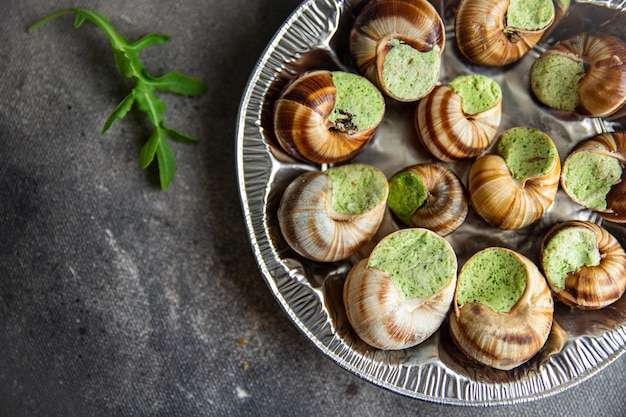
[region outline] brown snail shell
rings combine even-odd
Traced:
[[[327,172],[311,171],[305,172],[292,181],[285,190],[278,209],[278,219],[281,232],[290,247],[299,254],[309,259],[320,262],[332,262],[348,258],[371,240],[381,224],[385,212],[388,189],[388,183],[383,173],[374,167],[367,166],[384,186],[378,203],[365,212],[358,214],[344,214],[334,209],[331,203],[333,183]]]
[[[447,241],[428,229],[402,229],[388,235],[379,242],[372,252],[373,253],[388,240],[403,234],[417,233],[437,240],[450,259],[449,274],[443,280],[443,285],[430,295],[411,297],[404,296],[399,287],[394,284],[389,274],[374,266],[368,266],[369,258],[361,260],[349,272],[344,284],[343,297],[348,319],[356,333],[364,342],[376,348],[392,350],[408,348],[421,343],[438,330],[448,313],[454,293],[456,281],[457,261],[453,249]],[[423,265],[416,262],[419,271],[423,271]],[[428,264],[433,263],[433,259],[428,258]]]
[[[523,255],[505,248],[487,248],[470,258],[459,273],[452,311],[450,315],[450,329],[453,340],[460,350],[470,357],[482,364],[503,370],[510,370],[531,359],[544,345],[550,333],[553,320],[554,305],[550,290],[543,276],[535,264]],[[458,301],[459,289],[467,266],[473,257],[485,252],[494,250],[508,252],[516,257],[524,266],[526,273],[526,286],[521,296],[508,312],[499,312],[484,304],[477,302],[467,302],[461,306]]]
[[[435,164],[416,164],[403,169],[390,179],[390,196],[388,200],[391,210],[395,212],[390,202],[395,186],[394,178],[403,173],[411,173],[417,175],[421,180],[427,192],[426,201],[407,219],[401,219],[407,226],[425,228],[433,231],[441,236],[445,236],[456,230],[465,221],[468,211],[468,201],[465,190],[461,181],[453,172],[442,166]]]
[[[605,229],[588,221],[567,221],[553,226],[544,237],[541,244],[541,263],[549,285],[559,299],[568,306],[573,306],[585,310],[599,309],[608,306],[621,298],[626,289],[626,254],[617,239]],[[568,228],[582,228],[592,231],[595,237],[595,245],[599,252],[598,265],[582,266],[575,271],[567,273],[563,288],[556,288],[556,277],[552,278],[546,264],[546,248],[556,233]]]
[[[434,86],[438,77],[439,71],[434,75],[432,85],[421,95],[409,97],[404,97],[393,93],[385,82],[383,75],[383,65],[394,41],[410,46],[415,50],[421,52],[429,52],[438,47],[440,57],[445,47],[445,29],[441,18],[432,4],[425,0],[372,0],[365,5],[355,20],[350,36],[350,51],[359,72],[375,84],[385,95],[400,101],[416,101],[431,90]],[[420,73],[415,78],[420,78]]]
[[[614,36],[601,33],[580,33],[557,43],[545,52],[533,63],[533,67],[550,55],[554,55],[566,57],[575,62],[583,63],[585,73],[578,83],[576,102],[574,113],[586,117],[606,117],[615,113],[623,107],[626,102],[626,43]],[[531,68],[531,88],[538,99],[548,105],[537,91],[534,74]]]
[[[289,155],[301,160],[317,163],[333,163],[347,160],[355,155],[367,143],[382,119],[382,113],[379,121],[374,125],[360,130],[349,123],[343,123],[332,122],[329,117],[336,103],[337,89],[332,79],[333,72],[321,70],[303,74],[290,84],[275,103],[274,112],[274,131],[280,145]],[[384,111],[384,100],[378,91],[380,103]]]
[[[449,162],[478,156],[491,144],[499,127],[502,113],[501,98],[493,107],[473,115],[466,114],[463,110],[461,97],[448,86],[437,86],[432,92],[419,101],[415,114],[415,124],[420,142],[426,147],[431,154],[440,160]]]
[[[545,31],[550,27],[552,23],[539,30],[525,30],[507,26],[505,17],[509,6],[509,0],[461,0],[456,11],[455,24],[456,41],[460,51],[468,59],[478,64],[488,66],[502,66],[518,61],[541,39]]]
[[[568,182],[565,175],[566,170],[576,154],[583,152],[615,158],[623,169],[626,164],[626,132],[610,132],[597,135],[580,143],[568,154],[563,163],[563,173],[561,176],[561,185],[564,191],[569,198],[576,203],[584,206],[590,208],[603,218],[610,221],[618,223],[626,223],[626,185],[623,172],[621,179],[615,184],[611,188],[606,197],[606,209],[595,209],[587,205],[578,198]]]
[[[557,194],[561,169],[560,161],[554,143],[550,140],[556,154],[555,160],[550,170],[543,175],[518,180],[513,177],[505,160],[502,156],[494,154],[483,155],[475,160],[470,168],[468,180],[468,187],[471,203],[476,212],[486,221],[493,226],[503,230],[516,230],[531,224],[539,219],[552,204]]]

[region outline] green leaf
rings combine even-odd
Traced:
[[[141,167],[145,168],[150,165],[156,156],[158,161],[161,185],[163,190],[167,189],[174,177],[176,171],[173,154],[168,141],[168,136],[179,142],[194,144],[197,140],[171,129],[165,128],[162,115],[166,112],[166,107],[164,102],[154,94],[156,90],[191,96],[196,96],[206,92],[206,85],[201,81],[181,74],[177,72],[171,72],[157,78],[150,76],[140,61],[139,52],[149,46],[163,44],[171,38],[167,35],[150,33],[132,44],[117,32],[106,17],[94,11],[83,8],[69,8],[56,11],[43,17],[28,28],[29,34],[44,24],[63,15],[75,13],[74,28],[80,27],[87,19],[104,31],[112,45],[116,66],[121,75],[134,80],[135,84],[131,92],[114,110],[106,120],[102,130],[102,135],[111,127],[115,120],[123,118],[132,108],[133,104],[148,116],[154,128],[153,133],[141,149],[139,161]]]
[[[165,139],[163,133],[160,129],[155,129],[149,139],[144,145],[141,150],[140,155],[140,167],[143,169],[147,168],[153,160],[157,149],[159,145],[159,143]]]
[[[183,134],[172,129],[166,128],[165,129],[166,131],[169,136],[173,139],[178,142],[185,143],[197,143],[200,142],[196,139],[192,137]]]
[[[140,51],[152,45],[160,45],[165,43],[171,39],[170,35],[160,34],[149,34],[137,41],[132,44],[132,48],[136,51]]]
[[[102,135],[112,126],[113,122],[117,119],[122,119],[130,110],[134,102],[134,94],[131,90],[131,93],[125,97],[122,101],[113,111],[107,119],[104,125],[101,133]]]
[[[176,170],[174,156],[168,142],[166,140],[162,140],[159,144],[157,151],[157,159],[158,163],[159,171],[160,182],[162,190],[166,190],[174,178]]]
[[[197,79],[183,75],[177,72],[169,72],[162,76],[155,79],[152,84],[159,90],[190,96],[197,96],[203,94],[207,89],[206,85],[201,81]]]

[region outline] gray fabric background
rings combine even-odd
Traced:
[[[360,380],[327,359],[291,324],[266,287],[250,250],[240,208],[235,169],[235,126],[240,99],[253,66],[278,27],[299,4],[299,0],[175,0],[79,1],[4,0],[0,18],[0,324],[0,416],[320,416],[343,415],[370,416],[477,416],[512,415],[626,416],[626,356],[583,383],[554,396],[527,404],[483,409],[444,406],[406,398]],[[165,124],[201,139],[198,145],[172,144],[178,167],[177,178],[167,192],[160,192],[155,169],[139,170],[138,151],[152,130],[143,114],[133,111],[103,137],[99,134],[106,117],[130,89],[129,81],[117,75],[110,46],[103,33],[89,22],[75,32],[71,17],[64,17],[29,35],[25,28],[49,11],[77,5],[93,8],[108,16],[121,33],[133,41],[152,31],[173,35],[170,43],[148,49],[141,56],[154,76],[173,69],[205,80],[209,91],[198,99],[161,94],[168,107]]]

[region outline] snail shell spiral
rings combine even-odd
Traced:
[[[545,161],[543,171],[517,179],[513,175],[505,157],[498,154],[490,154],[482,156],[475,160],[470,169],[468,180],[468,186],[471,203],[477,213],[491,225],[504,230],[516,230],[526,226],[538,220],[551,205],[555,198],[558,190],[560,171],[560,161],[555,145],[549,137],[541,132],[527,128],[514,128],[502,133],[501,138],[506,137],[508,133],[514,133],[519,129],[529,130],[532,135],[544,136],[542,147],[543,151],[529,155],[524,155],[528,162],[536,161]],[[519,143],[523,145],[524,139]],[[504,143],[500,138],[500,144]]]
[[[287,87],[274,105],[274,131],[279,143],[287,153],[298,159],[316,163],[333,163],[347,160],[355,155],[368,141],[383,118],[385,105],[382,95],[369,81],[358,75],[337,71],[333,72],[321,70],[303,74]]]
[[[606,117],[615,113],[623,107],[626,102],[626,44],[621,39],[607,34],[597,33],[580,33],[557,43],[541,55],[533,64],[531,71],[531,88],[535,96],[543,103],[550,107],[573,112],[583,117]]]
[[[369,258],[361,260],[349,272],[344,285],[343,297],[348,319],[358,336],[369,345],[379,349],[402,349],[414,346],[422,342],[432,335],[442,324],[450,308],[456,282],[457,261],[453,249],[447,241],[429,230],[414,228],[396,231],[382,239],[373,250]],[[393,272],[401,270],[400,276]]]
[[[281,232],[289,246],[295,251],[306,258],[320,262],[332,262],[348,258],[371,240],[381,224],[385,211],[388,192],[388,183],[383,173],[373,167],[362,164],[353,164],[330,169],[326,172],[311,171],[302,174],[292,181],[285,190],[278,209],[278,219]],[[333,201],[333,188],[339,188],[329,174],[330,170],[358,170],[368,179],[357,186],[367,190],[369,202],[364,203],[362,208],[352,213],[346,213],[335,208]],[[349,175],[345,176],[355,183],[362,180]],[[361,204],[358,200],[351,203]]]
[[[626,187],[623,170],[626,163],[626,132],[611,132],[597,135],[580,143],[568,154],[563,163],[563,171],[561,175],[561,185],[564,191],[572,201],[594,211],[606,220],[618,223],[626,223]]]
[[[445,28],[437,11],[427,0],[372,0],[365,5],[355,20],[350,36],[350,51],[359,72],[371,81],[386,95],[397,100],[406,102],[415,101],[427,94],[435,86],[439,73],[441,56],[445,45]],[[420,66],[421,59],[426,59]]]
[[[510,4],[510,0],[461,0],[456,12],[455,23],[455,31],[457,44],[462,54],[475,63],[487,66],[502,66],[518,61],[541,39],[545,31],[551,26],[554,16],[541,28],[530,30],[522,29],[507,25],[507,14]]]
[[[586,310],[598,309],[603,308],[613,303],[621,298],[626,289],[626,254],[617,239],[605,229],[595,224],[585,221],[567,221],[553,226],[543,239],[541,245],[541,263],[549,285],[559,299],[567,305]],[[585,235],[585,230],[590,232]]]
[[[418,103],[415,113],[415,125],[420,142],[439,160],[450,162],[475,157],[481,154],[492,142],[500,125],[502,110],[502,97],[499,87],[494,83],[499,94],[495,102],[491,107],[473,114],[465,113],[462,96],[448,86],[438,86]]]
[[[462,352],[482,364],[503,370],[510,370],[531,359],[545,343],[549,335],[552,325],[554,307],[551,293],[545,279],[535,264],[523,255],[505,248],[487,248],[471,257],[465,264],[459,273],[452,311],[450,315],[450,329],[453,340]],[[506,264],[511,265],[511,257],[512,263],[523,267],[523,291],[513,306],[497,310],[487,302],[479,300],[461,300],[462,288],[468,284],[477,290],[482,295],[501,290],[498,285],[512,275],[511,271],[500,268]],[[479,279],[480,273],[489,278],[483,280]],[[484,272],[492,266],[491,275]],[[496,284],[490,287],[492,278]],[[488,261],[481,264],[484,259]]]
[[[468,211],[468,201],[465,190],[459,178],[451,171],[437,164],[418,164],[407,167],[396,174],[389,180],[390,188],[388,203],[391,210],[408,226],[426,228],[442,236],[446,236],[456,230],[465,221]]]

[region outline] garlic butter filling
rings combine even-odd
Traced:
[[[475,302],[488,306],[494,310],[502,313],[509,312],[521,297],[526,287],[527,274],[524,265],[516,256],[509,252],[498,248],[489,248],[477,253],[468,260],[459,273],[456,299],[458,305]]]
[[[555,14],[555,8],[552,0],[511,0],[506,14],[507,22],[507,26],[524,30],[539,30],[549,25],[554,20]]]
[[[336,128],[343,132],[351,132],[369,129],[378,124],[384,115],[385,105],[382,95],[376,87],[369,81],[365,78],[351,73],[337,71],[331,73],[331,79],[336,89],[335,98],[335,104],[328,118],[334,124]]]
[[[438,78],[441,63],[439,46],[435,45],[433,49],[427,52],[421,52],[407,44],[403,43],[398,40],[391,40],[389,43],[391,47],[384,60],[382,75],[383,82],[387,89],[395,96],[403,100],[414,100],[427,94],[434,86]]]
[[[557,291],[562,291],[565,287],[565,281],[568,273],[577,272],[581,267],[585,266],[589,267],[599,265],[601,260],[601,255],[597,246],[596,235],[593,231],[584,227],[571,227],[562,229],[551,237],[544,250],[542,262],[542,266],[545,272],[551,287]]]
[[[504,158],[513,178],[519,181],[534,177],[545,175],[552,169],[557,162],[558,154],[555,145],[549,137],[536,129],[519,127],[511,129],[503,133],[498,144],[497,152]]]
[[[501,100],[502,96],[501,89],[497,82],[487,76],[475,74],[468,74],[457,77],[447,85],[462,98],[462,108],[464,113],[468,115],[474,115],[485,111],[495,106]]]
[[[349,215],[362,214],[376,207],[382,200],[386,198],[387,188],[386,180],[383,174],[369,166],[361,164],[351,164],[328,169],[326,173],[331,179],[332,183],[331,198],[331,204],[334,210],[340,213]]]
[[[435,294],[448,284],[455,277],[456,267],[456,255],[448,242],[434,233],[425,229],[414,228],[416,229],[406,229],[389,236],[378,244],[370,256],[367,264],[367,268],[376,268],[389,275],[392,282],[403,298],[420,298]]]

